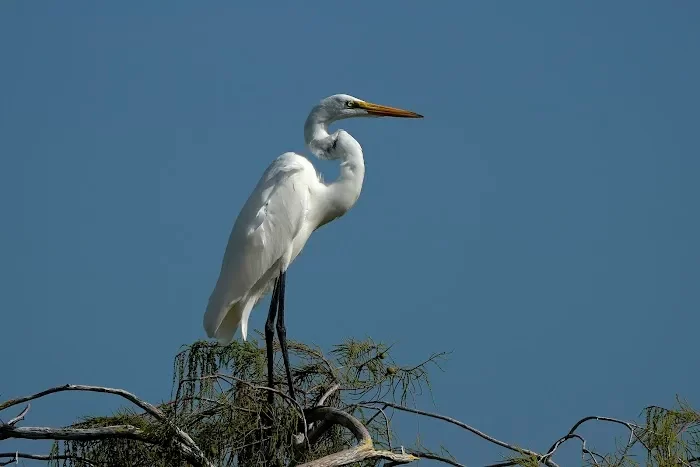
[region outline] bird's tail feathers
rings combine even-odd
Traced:
[[[228,304],[222,307],[209,307],[205,313],[204,322],[204,326],[208,336],[215,338],[222,344],[227,344],[231,342],[240,323],[243,341],[247,340],[248,320],[252,309],[257,301],[254,297],[248,297]]]

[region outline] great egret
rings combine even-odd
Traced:
[[[207,335],[225,343],[230,342],[239,324],[244,341],[247,337],[248,321],[252,308],[272,289],[272,298],[265,328],[269,388],[273,387],[273,357],[274,321],[277,314],[276,328],[283,356],[290,395],[294,399],[294,391],[289,364],[284,317],[285,278],[288,267],[300,252],[313,231],[346,213],[355,203],[361,192],[365,170],[361,145],[343,129],[329,134],[328,125],[338,120],[355,117],[386,116],[410,118],[423,118],[419,114],[406,110],[370,103],[346,94],[337,94],[324,99],[311,110],[304,127],[305,143],[317,158],[340,160],[340,176],[334,183],[324,184],[309,159],[292,152],[283,153],[269,166],[240,212],[231,232],[216,285],[209,299],[203,322]]]

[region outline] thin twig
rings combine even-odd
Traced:
[[[458,462],[449,458],[441,456],[431,453],[424,451],[414,450],[410,449],[412,450],[407,450],[409,453],[418,457],[438,461],[452,465],[456,467],[466,467],[465,465]]]
[[[416,370],[422,367],[427,365],[428,363],[432,363],[436,365],[441,371],[442,369],[437,361],[437,360],[443,358],[450,353],[447,352],[438,352],[440,353],[435,353],[421,363],[411,368],[406,369],[403,371],[411,372]]]
[[[308,425],[303,408],[296,400],[292,398],[288,395],[283,392],[276,389],[265,386],[259,386],[248,382],[244,380],[231,375],[218,374],[223,378],[233,380],[246,385],[254,389],[270,391],[279,395],[284,399],[289,402],[292,406],[296,408],[300,415],[303,422],[304,430],[304,435],[305,439],[308,438]]]
[[[372,407],[371,405],[357,404],[358,406],[367,408],[378,411],[366,422],[369,425],[374,418],[380,413],[383,415],[385,422],[385,429],[389,447],[390,451],[392,449],[392,445],[390,428],[389,419],[384,410],[387,406],[376,408],[378,407]]]

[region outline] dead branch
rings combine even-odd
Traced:
[[[384,410],[387,406],[381,407],[374,407],[371,405],[365,405],[360,403],[353,406],[367,408],[371,410],[376,410],[376,413],[365,422],[368,425],[381,413],[384,419],[385,431],[386,436],[390,451],[392,448],[391,435],[389,418]]]
[[[60,460],[72,460],[92,465],[97,465],[97,463],[81,456],[66,454],[43,455],[17,452],[7,452],[3,453],[0,453],[0,458],[12,458],[7,461],[0,461],[0,466],[8,465],[12,463],[16,463],[19,458],[25,459],[45,461]]]
[[[18,416],[15,417],[8,421],[7,425],[13,426],[17,424],[20,421],[22,421],[29,410],[31,405],[27,403],[27,405]]]
[[[377,401],[366,401],[361,404],[379,404],[394,408],[399,410],[442,420],[460,427],[480,437],[485,440],[509,450],[530,456],[537,457],[541,462],[550,467],[560,467],[555,462],[548,458],[545,459],[543,455],[527,449],[520,448],[495,438],[479,430],[453,418],[438,414],[421,410],[415,409],[383,400]]]
[[[66,385],[51,388],[32,395],[6,401],[0,405],[0,411],[19,404],[33,400],[55,393],[66,391],[75,391],[98,392],[107,393],[117,395],[126,399],[145,410],[147,412],[159,419],[163,419],[164,415],[160,410],[151,404],[140,399],[130,392],[121,389],[117,389],[95,386],[66,384]]]
[[[594,464],[597,465],[597,461],[595,457],[597,454],[587,449],[585,439],[576,434],[576,430],[583,424],[591,420],[608,422],[622,425],[628,428],[630,434],[628,442],[626,446],[626,450],[631,447],[637,437],[636,429],[642,429],[639,425],[610,417],[596,416],[589,416],[581,419],[575,423],[566,435],[562,437],[553,444],[545,455],[543,460],[548,460],[554,453],[560,444],[561,444],[569,439],[578,438],[582,443],[582,453],[590,456]]]
[[[98,428],[61,428],[39,427],[15,427],[16,423],[23,419],[30,407],[29,403],[22,412],[6,424],[0,424],[0,440],[11,438],[35,439],[70,440],[90,441],[113,438],[132,439],[158,445],[159,442],[145,435],[143,431],[131,425],[120,425]],[[117,395],[128,400],[144,410],[157,420],[167,425],[174,430],[179,440],[177,444],[184,456],[194,464],[199,466],[214,467],[212,463],[205,457],[201,450],[189,435],[171,422],[160,409],[125,390],[95,386],[66,384],[48,389],[32,395],[10,400],[0,404],[0,411],[19,404],[44,397],[51,394],[67,391],[97,392]]]
[[[169,423],[164,413],[158,408],[127,391],[119,389],[95,386],[66,384],[66,385],[51,388],[32,395],[16,399],[10,400],[0,405],[0,411],[21,403],[40,398],[55,393],[67,391],[78,391],[106,393],[116,395],[128,400],[144,410],[159,421]],[[173,425],[179,437],[188,445],[196,450],[199,449],[189,435]],[[22,419],[28,408],[20,415]]]
[[[306,435],[310,444],[314,444],[321,434],[326,432],[332,426],[327,422],[321,421],[318,423],[309,423]],[[319,407],[324,406],[325,402],[332,394],[341,389],[341,384],[335,383],[323,394],[322,394],[314,406]],[[304,441],[299,437],[295,437],[294,442],[296,448]]]
[[[29,439],[36,440],[40,439],[63,440],[93,441],[113,438],[130,439],[145,442],[153,444],[155,442],[140,429],[131,425],[115,425],[107,427],[91,428],[63,428],[41,427],[16,427],[5,424],[0,427],[0,440],[15,438],[16,439]]]
[[[336,383],[335,383],[321,396],[315,405],[317,407],[324,406],[325,402],[333,393],[337,391],[341,388],[340,384]]]
[[[560,450],[561,445],[575,438],[581,442],[581,457],[595,467],[611,465],[609,459],[588,449],[586,439],[579,434],[581,425],[591,420],[621,424],[630,431],[628,443],[621,455],[625,458],[630,447],[644,446],[647,433],[657,435],[655,425],[642,426],[614,418],[592,416],[583,418],[542,454],[505,442],[451,417],[404,406],[405,393],[414,394],[414,389],[404,387],[401,399],[382,400],[382,391],[396,390],[395,372],[416,371],[431,360],[406,370],[395,366],[392,360],[382,363],[386,357],[384,351],[375,355],[377,346],[342,354],[340,361],[349,372],[372,366],[362,378],[348,379],[324,357],[299,347],[315,358],[323,359],[330,372],[313,359],[304,367],[296,381],[303,396],[300,402],[289,397],[285,391],[264,386],[257,365],[257,348],[244,345],[220,352],[214,346],[211,354],[197,354],[182,366],[172,384],[177,389],[175,400],[155,406],[124,390],[96,386],[70,385],[57,386],[38,393],[0,403],[0,411],[16,406],[17,415],[6,423],[0,420],[0,441],[8,439],[46,439],[69,442],[60,455],[57,444],[49,455],[10,452],[0,453],[0,466],[10,464],[20,458],[40,460],[63,460],[93,465],[110,458],[113,452],[130,456],[132,448],[150,463],[167,464],[171,462],[199,467],[214,467],[204,454],[223,464],[260,465],[299,460],[299,456],[320,457],[298,467],[336,467],[368,460],[386,460],[385,466],[409,463],[421,458],[439,461],[457,467],[465,467],[446,452],[435,453],[418,445],[410,449],[392,449],[391,418],[399,411],[425,416],[455,425],[488,442],[515,453],[507,452],[509,457],[489,467],[542,464],[550,467],[559,467],[552,459]],[[17,426],[28,414],[31,401],[61,391],[82,391],[107,393],[124,398],[141,409],[132,414],[90,418],[87,422],[62,428]],[[699,422],[689,416],[678,417],[672,429],[676,431]],[[263,399],[266,391],[280,396],[284,403],[269,407]],[[696,451],[687,450],[680,455],[690,460],[677,459],[684,465],[697,463]],[[361,406],[377,412],[362,421],[354,415]],[[261,425],[266,408],[273,409],[268,426]],[[400,381],[404,386],[418,384],[409,377]],[[232,375],[223,373],[219,368],[231,366]],[[655,438],[648,444],[654,450],[659,443]],[[198,401],[192,405],[183,404],[181,414],[179,408],[184,401]],[[113,442],[114,439],[137,441],[133,443]],[[232,423],[231,433],[224,431]]]
[[[574,424],[570,430],[568,434],[570,435],[575,433],[578,428],[584,423],[592,420],[609,422],[622,425],[628,428],[630,432],[630,438],[628,444],[632,442],[632,438],[636,436],[636,429],[642,429],[642,427],[636,424],[622,420],[617,419],[609,417],[599,416],[589,416],[583,418]]]
[[[432,453],[424,451],[410,449],[405,451],[420,458],[439,461],[448,464],[452,465],[456,467],[466,467],[465,465],[455,461],[452,459]]]
[[[214,374],[192,379],[183,379],[180,383],[180,387],[186,382],[208,379],[222,379],[230,383],[235,382],[246,385],[252,389],[257,390],[268,391],[277,394],[281,397],[292,407],[299,412],[303,425],[303,440],[307,440],[309,438],[308,431],[308,421],[306,420],[304,411],[300,403],[282,391],[266,386],[257,385],[234,376],[221,373]],[[180,389],[178,387],[178,394]]]
[[[352,448],[341,451],[301,465],[298,467],[337,467],[369,459],[385,459],[397,464],[405,464],[419,459],[417,456],[403,452],[399,453],[381,450],[375,450],[368,430],[354,417],[347,413],[333,407],[315,407],[305,411],[307,421],[314,422],[323,420],[333,424],[338,424],[350,430],[357,440],[358,444]]]
[[[64,428],[42,427],[16,427],[5,424],[0,427],[0,440],[11,439],[26,439],[37,440],[41,439],[54,440],[87,441],[96,441],[110,439],[129,439],[159,446],[159,440],[147,434],[142,430],[131,425],[115,425],[106,427],[90,428]],[[189,462],[198,467],[215,467],[200,453],[196,452],[189,446],[181,442],[177,444],[180,451]]]

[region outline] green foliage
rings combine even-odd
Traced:
[[[436,354],[416,366],[399,366],[391,356],[391,347],[371,340],[350,340],[334,347],[326,356],[319,348],[292,341],[288,343],[293,367],[292,371],[297,400],[290,400],[281,358],[274,362],[275,402],[271,406],[268,401],[265,348],[255,341],[235,341],[227,346],[201,341],[186,347],[175,357],[171,400],[158,406],[167,419],[163,421],[130,408],[121,410],[111,416],[84,418],[71,427],[84,428],[130,426],[138,429],[138,436],[87,442],[68,441],[54,444],[51,455],[72,455],[71,459],[50,461],[53,466],[87,466],[86,459],[97,465],[114,465],[176,467],[189,465],[176,444],[175,425],[187,432],[210,460],[217,466],[273,466],[292,465],[341,451],[355,445],[356,441],[348,431],[335,424],[310,445],[298,441],[298,435],[306,429],[302,409],[316,406],[322,398],[324,405],[337,408],[351,414],[366,426],[377,449],[391,450],[396,444],[391,426],[392,408],[376,401],[383,401],[404,405],[425,389],[430,389],[427,372],[429,365],[438,366],[445,354]],[[501,463],[494,465],[534,467],[545,464],[554,466],[560,444],[567,442],[581,443],[582,465],[600,467],[690,467],[700,464],[700,414],[680,399],[676,408],[649,407],[643,411],[643,422],[638,424],[602,417],[588,417],[576,423],[572,431],[547,451],[538,453],[525,449],[517,449]],[[581,434],[580,425],[587,423],[613,423],[627,431],[613,453],[597,453]],[[410,452],[456,465],[456,460],[444,449],[434,452],[418,444]],[[366,461],[363,465],[376,465],[378,461]]]
[[[645,409],[646,423],[642,433],[639,437],[639,441],[647,452],[647,465],[651,466],[666,467],[686,466],[700,462],[700,414],[691,408],[686,402],[679,400],[677,409],[667,409],[660,407],[652,406]]]
[[[639,467],[643,465],[650,467],[690,467],[700,464],[700,414],[687,403],[679,400],[676,409],[668,409],[656,406],[647,407],[643,413],[646,424],[641,425],[620,421],[612,421],[619,425],[628,427],[628,437],[618,444],[618,448],[612,453],[600,454],[583,444],[582,449],[583,465],[594,467]],[[521,452],[519,456],[506,457],[506,463],[527,467],[536,467],[541,464],[542,457]],[[600,422],[610,422],[610,419],[591,417]],[[579,442],[584,443],[584,438],[575,437]]]
[[[202,340],[186,347],[175,357],[172,400],[159,406],[171,423],[163,423],[146,414],[124,409],[109,417],[88,417],[73,426],[82,428],[128,425],[140,428],[149,442],[126,439],[56,443],[52,452],[75,455],[99,464],[141,466],[188,466],[173,442],[173,424],[188,433],[211,461],[220,466],[286,465],[318,458],[347,448],[355,444],[355,440],[347,430],[335,425],[309,448],[306,444],[294,445],[294,436],[304,430],[301,408],[313,407],[334,385],[339,387],[327,396],[324,405],[342,409],[362,421],[370,432],[377,448],[391,448],[393,435],[384,411],[361,404],[362,400],[383,398],[402,403],[428,386],[426,366],[438,362],[442,354],[434,355],[423,363],[412,367],[401,367],[391,358],[389,346],[369,340],[350,340],[335,347],[327,358],[320,349],[297,342],[288,341],[293,368],[292,372],[299,406],[276,393],[274,405],[267,404],[266,348],[255,341],[236,341],[224,346]],[[274,364],[276,389],[288,395],[283,365],[280,358]],[[90,465],[79,460],[52,461],[52,465],[75,466]]]

